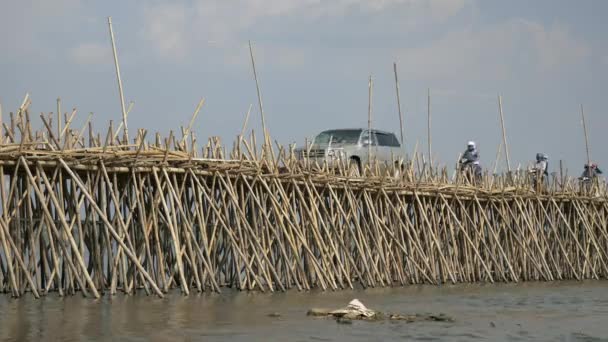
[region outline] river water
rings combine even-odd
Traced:
[[[64,298],[52,295],[38,301],[29,295],[17,300],[0,295],[0,340],[17,341],[393,341],[402,340],[423,341],[608,341],[608,281],[571,282],[429,286],[416,286],[331,292],[243,293],[226,290],[221,294],[201,294],[184,297],[179,292],[171,293],[164,299],[142,295],[106,297],[97,301],[76,296]],[[356,321],[351,324],[340,324],[332,319],[307,317],[307,310],[314,307],[333,308],[344,307],[352,298],[357,298],[368,307],[379,311],[397,313],[444,313],[454,318],[454,322],[418,322],[388,321],[374,322]]]

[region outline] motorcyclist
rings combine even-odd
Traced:
[[[460,160],[460,165],[461,171],[465,172],[469,172],[473,175],[475,180],[477,181],[481,180],[482,172],[479,155],[474,141],[469,141],[467,144],[467,148],[463,154]]]
[[[529,170],[532,174],[532,177],[534,189],[538,189],[538,184],[543,184],[548,178],[549,173],[548,172],[548,156],[543,153],[536,153],[536,163],[533,168]],[[540,178],[540,183],[539,181]]]
[[[580,178],[578,179],[585,180],[591,180],[597,177],[598,175],[603,173],[595,163],[591,163],[589,166],[589,164],[585,164],[584,166],[584,170]]]
[[[594,191],[594,184],[597,185],[597,181],[598,175],[603,173],[595,163],[584,164],[584,170],[579,179],[581,182],[581,190],[587,193],[593,193]],[[595,191],[597,191],[596,187]]]

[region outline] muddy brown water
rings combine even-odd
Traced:
[[[226,290],[221,294],[202,294],[185,297],[175,292],[162,299],[143,295],[106,297],[98,302],[77,296],[63,298],[52,295],[38,301],[29,295],[17,300],[0,295],[0,340],[5,341],[404,341],[608,341],[608,281],[573,282],[431,286],[416,286],[331,292],[245,293]],[[351,324],[339,324],[331,319],[306,317],[306,311],[313,307],[339,308],[345,306],[352,298],[357,298],[370,308],[384,312],[405,313],[444,313],[453,317],[456,322],[414,322],[390,321],[374,322],[356,321]]]

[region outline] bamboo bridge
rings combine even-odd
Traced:
[[[54,127],[51,115],[41,114],[41,129],[33,130],[28,110],[22,110],[0,125],[4,128],[0,143],[0,292],[17,297],[30,293],[37,298],[51,292],[98,297],[106,294],[143,292],[160,296],[175,288],[185,293],[235,288],[240,290],[271,291],[353,288],[472,282],[505,282],[598,279],[608,276],[608,198],[604,182],[587,189],[563,175],[553,176],[544,188],[533,190],[526,174],[497,175],[485,174],[481,184],[471,185],[462,177],[450,177],[447,169],[432,169],[416,154],[402,166],[364,165],[363,175],[351,175],[343,162],[332,168],[296,158],[293,147],[272,146],[266,135],[261,148],[253,135],[238,137],[233,147],[228,150],[214,137],[199,147],[195,134],[184,128],[181,136],[147,138],[147,131],[139,130],[131,141],[111,124],[106,133],[95,134],[88,119],[82,129],[70,128],[75,111]]]

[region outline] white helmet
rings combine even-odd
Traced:
[[[476,147],[476,143],[474,141],[470,141],[467,143],[468,144],[466,145],[474,148]]]

